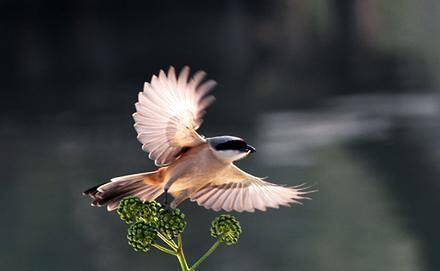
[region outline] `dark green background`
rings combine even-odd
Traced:
[[[219,249],[199,270],[336,270],[400,270],[438,270],[440,266],[440,220],[438,215],[440,184],[439,101],[440,49],[440,2],[436,0],[408,1],[350,0],[274,1],[201,1],[0,1],[0,179],[1,183],[0,264],[2,270],[134,270],[178,270],[176,259],[153,251],[148,256],[132,251],[126,243],[126,226],[112,213],[90,207],[88,198],[80,195],[84,189],[113,177],[153,169],[153,164],[140,149],[130,118],[139,91],[152,74],[172,64],[179,68],[186,64],[195,69],[205,69],[219,84],[214,93],[218,100],[209,109],[201,132],[207,136],[229,134],[243,137],[258,149],[256,154],[237,164],[257,176],[268,176],[277,183],[295,185],[306,182],[320,191],[302,206],[252,214],[234,214],[240,219],[244,232],[238,246]],[[217,214],[187,202],[181,206],[190,222],[184,235],[186,251],[191,262],[210,246],[209,223]]]

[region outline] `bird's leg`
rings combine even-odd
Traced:
[[[168,200],[169,194],[168,192],[171,186],[177,179],[176,177],[172,177],[167,181],[166,182],[164,188],[164,194],[165,192],[164,199],[164,205],[166,209],[170,209],[169,202]]]
[[[164,202],[163,204],[167,210],[169,208],[168,195],[168,189],[164,189]]]

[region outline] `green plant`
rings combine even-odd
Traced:
[[[136,251],[147,252],[152,248],[155,248],[167,254],[175,256],[179,263],[181,270],[186,271],[194,271],[206,258],[212,254],[221,243],[228,245],[232,245],[236,244],[242,232],[240,225],[236,218],[230,215],[221,215],[212,221],[210,230],[211,236],[218,240],[192,265],[189,266],[183,251],[182,234],[186,226],[185,215],[178,209],[167,209],[157,202],[153,201],[144,203],[139,199],[135,197],[127,197],[121,201],[117,211],[120,218],[129,225],[127,237],[129,245]]]

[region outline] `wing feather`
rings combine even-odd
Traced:
[[[161,69],[158,76],[153,75],[150,82],[144,83],[144,90],[138,94],[138,101],[135,105],[136,111],[133,115],[135,122],[134,128],[138,134],[138,139],[142,144],[142,149],[149,153],[149,158],[155,160],[156,165],[166,165],[174,161],[182,149],[182,148],[196,146],[206,141],[196,131],[202,123],[206,108],[214,101],[214,97],[208,94],[216,84],[214,81],[210,80],[203,82],[206,73],[202,71],[196,72],[193,77],[189,79],[190,70],[189,67],[184,67],[177,77],[174,67],[170,67],[167,73]]]
[[[304,195],[315,191],[306,191],[306,188],[301,186],[289,187],[281,186],[267,181],[261,178],[256,177],[243,171],[234,165],[231,165],[222,172],[208,184],[196,191],[190,196],[191,201],[195,201],[200,205],[208,209],[212,209],[218,211],[222,209],[226,211],[234,211],[243,212],[241,211],[253,212],[257,209],[258,210],[264,211],[268,208],[279,208],[279,206],[288,206],[292,203],[300,203],[300,199],[306,199],[308,198]]]

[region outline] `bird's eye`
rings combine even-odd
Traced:
[[[232,140],[222,143],[216,145],[215,148],[217,150],[232,150],[243,151],[245,148],[246,150],[247,145],[244,141],[238,140]]]

